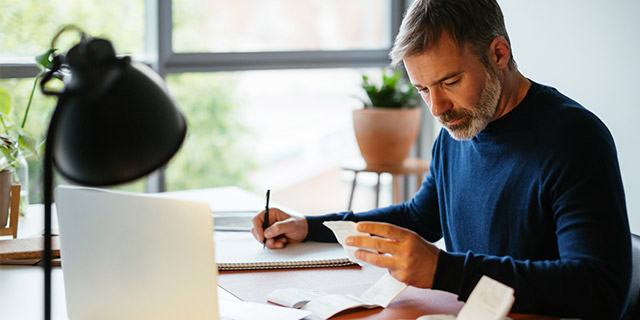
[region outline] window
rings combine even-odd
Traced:
[[[175,190],[227,185],[235,185],[261,192],[266,188],[289,190],[328,170],[336,170],[343,158],[358,155],[351,122],[351,111],[361,105],[358,101],[360,74],[388,65],[387,54],[404,6],[404,1],[380,0],[239,0],[235,1],[217,0],[118,0],[101,3],[78,0],[54,1],[27,0],[23,1],[0,0],[0,86],[10,89],[15,112],[21,112],[37,71],[33,65],[33,57],[47,50],[55,33],[62,25],[76,24],[92,36],[103,36],[111,40],[119,54],[129,54],[154,66],[167,81],[169,88],[189,122],[189,134],[181,152],[166,166],[165,179],[153,179],[149,190]],[[55,100],[36,93],[33,108],[29,116],[28,129],[40,136],[44,134]],[[31,202],[40,201],[40,162],[34,159],[30,162]],[[71,33],[58,42],[58,48],[65,50],[78,39]],[[123,188],[141,191],[144,183],[139,182]],[[339,203],[346,204],[346,197]]]
[[[352,110],[362,106],[358,96],[362,96],[360,88],[361,73],[378,72],[378,69],[315,69],[311,70],[278,70],[168,75],[167,81],[180,109],[186,114],[189,126],[189,133],[186,143],[167,169],[167,189],[176,190],[231,185],[238,185],[259,193],[267,189],[278,191],[294,188],[317,176],[324,175],[340,166],[345,160],[358,156],[359,152],[354,137],[352,121]],[[344,209],[347,200],[345,191],[337,201],[341,206],[326,208],[333,210]]]
[[[113,43],[119,53],[141,55],[144,50],[144,0],[117,0],[100,2],[96,1],[70,0],[61,1],[49,0],[0,0],[0,54],[0,58],[30,58],[42,53],[50,47],[52,38],[62,25],[69,24],[75,24],[93,36],[101,36],[109,38]],[[61,49],[69,47],[78,37],[68,37],[61,40],[58,44]]]
[[[390,44],[391,18],[390,14],[391,0],[309,0],[305,1],[293,0],[181,0],[173,2],[173,51],[178,52],[241,52],[286,51],[343,50],[366,49],[387,49]]]

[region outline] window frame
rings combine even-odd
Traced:
[[[390,47],[377,50],[347,50],[325,51],[279,51],[257,52],[226,52],[192,53],[174,52],[172,46],[172,1],[154,0],[147,0],[147,37],[154,37],[147,47],[157,52],[147,52],[148,56],[157,57],[157,70],[163,77],[167,74],[200,71],[209,72],[306,68],[367,67],[388,65],[390,61],[388,54]],[[392,40],[398,32],[403,12],[410,0],[390,0],[390,28],[389,32]],[[157,21],[148,21],[156,17]]]
[[[229,53],[225,52],[193,53],[174,52],[172,48],[172,0],[145,0],[145,43],[144,56],[140,60],[148,64],[164,78],[166,75],[193,72],[213,72],[282,69],[319,68],[351,68],[384,67],[389,65],[390,61],[388,54],[390,47],[382,49],[372,50],[308,51],[249,52]],[[26,78],[35,77],[39,71],[30,58],[16,58],[4,59],[0,58],[0,79],[9,78]],[[389,33],[393,40],[398,32],[402,17],[411,0],[390,0],[390,28]],[[147,176],[146,192],[159,192],[165,190],[164,167]],[[425,152],[418,141],[417,155],[421,156]]]

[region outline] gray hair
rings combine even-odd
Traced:
[[[389,56],[392,61],[391,65],[396,66],[406,57],[422,53],[436,45],[444,32],[451,36],[461,51],[468,44],[474,53],[485,66],[489,65],[487,51],[492,41],[499,36],[503,37],[510,45],[510,41],[507,33],[502,12],[496,0],[415,0],[405,14],[399,31]],[[511,57],[508,63],[508,68],[514,71],[517,67],[511,51]]]

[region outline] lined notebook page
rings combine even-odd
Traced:
[[[334,243],[307,242],[287,245],[284,249],[263,249],[263,245],[254,239],[250,233],[240,232],[216,232],[214,237],[216,262],[219,270],[277,269],[282,268],[299,268],[344,266],[353,264],[348,258],[344,250],[340,244]]]

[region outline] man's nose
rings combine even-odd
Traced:
[[[451,102],[447,99],[446,95],[438,90],[432,90],[430,93],[430,104],[428,101],[427,104],[429,105],[431,112],[433,116],[438,117],[446,112],[452,108]]]

